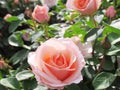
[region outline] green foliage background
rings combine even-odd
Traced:
[[[86,65],[83,70],[82,72],[83,76],[83,81],[78,84],[79,85],[73,84],[65,87],[64,90],[120,90],[120,65],[119,67],[120,59],[120,5],[120,1],[118,0],[102,0],[102,4],[98,11],[97,11],[95,15],[96,17],[96,25],[94,24],[93,17],[91,16],[83,16],[78,13],[79,12],[72,11],[68,11],[65,6],[66,0],[59,0],[58,5],[51,8],[49,14],[51,17],[46,27],[49,33],[48,33],[50,38],[55,37],[57,38],[62,37],[69,37],[81,35],[83,36],[80,39],[84,42],[88,41],[92,42],[94,53],[91,59],[86,60]],[[0,55],[0,59],[4,61],[6,66],[4,69],[0,70],[0,90],[47,90],[47,87],[42,86],[38,85],[33,74],[32,74],[29,66],[27,62],[27,56],[30,51],[34,51],[41,43],[47,40],[47,38],[44,29],[41,24],[37,23],[38,22],[33,22],[30,17],[24,14],[24,11],[27,9],[32,11],[37,4],[41,5],[40,0],[39,0],[35,2],[23,4],[23,1],[21,0],[19,4],[15,4],[14,5],[13,0],[0,0]],[[116,16],[111,20],[105,16],[104,12],[110,5],[114,6],[117,12]],[[4,21],[3,18],[8,12],[9,14],[14,15],[6,20],[8,21]],[[36,28],[35,29],[34,23],[36,24]],[[111,22],[113,23],[111,26]],[[98,66],[101,65],[101,67]]]

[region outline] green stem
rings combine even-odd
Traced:
[[[32,18],[34,29],[36,32],[37,30],[37,28],[35,20]]]
[[[47,27],[47,23],[45,23],[44,26],[44,28],[47,39],[49,39],[49,35]]]
[[[97,38],[96,38],[93,44],[92,57],[95,58],[96,58],[94,53],[95,51],[95,47],[97,43]],[[90,17],[94,24],[95,28],[99,27],[98,26],[97,22],[95,20],[93,15],[91,16]],[[97,69],[96,65],[94,65],[95,71],[97,71]]]
[[[90,17],[93,23],[95,28],[99,27],[98,26],[98,24],[94,18],[94,15],[91,15]]]
[[[96,37],[94,44],[93,45],[92,55],[94,58],[94,54],[96,43],[97,43],[97,39]],[[93,15],[92,14],[91,18],[95,26],[96,29],[98,26],[95,20]]]

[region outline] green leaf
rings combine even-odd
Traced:
[[[18,81],[29,79],[29,78],[34,76],[32,72],[28,70],[23,70],[25,71],[22,71],[16,74],[16,77]]]
[[[16,16],[12,16],[8,18],[7,17],[6,21],[9,22],[19,21],[19,18]]]
[[[0,86],[0,90],[8,90],[8,89],[1,85]]]
[[[0,78],[1,80],[3,76],[1,70],[0,73]]]
[[[114,63],[112,61],[111,57],[107,56],[106,55],[105,60],[103,65],[103,69],[106,70],[111,71],[109,70],[114,70],[115,68],[114,67]]]
[[[81,90],[78,85],[74,84],[70,84],[72,85],[67,86],[65,90]]]
[[[40,85],[37,86],[37,87],[32,90],[48,90],[48,88]]]
[[[99,74],[94,78],[93,83],[93,85],[95,89],[96,90],[102,89],[100,90],[102,90],[107,88],[112,84],[116,77],[114,74],[110,73],[103,72]]]
[[[19,20],[23,20],[24,18],[24,14],[22,13],[16,17],[20,18],[19,19]]]
[[[9,29],[8,29],[10,33],[14,32],[20,24],[22,22],[20,21],[14,21],[16,22],[12,22],[9,27]]]
[[[32,26],[34,26],[33,20],[29,19],[25,22],[28,24]]]
[[[16,32],[12,34],[8,39],[9,44],[13,46],[23,46],[24,44],[23,39],[22,41],[22,36],[21,32]]]
[[[120,76],[120,69],[119,67],[116,71],[116,74]]]
[[[21,61],[25,60],[26,59],[28,54],[28,50],[24,49],[22,50],[21,50],[17,52],[10,58],[10,62],[14,63],[12,64],[14,65],[20,62]]]
[[[89,66],[84,67],[83,71],[85,75],[83,76],[85,76],[90,79],[91,79],[95,76],[95,72],[91,65]]]
[[[33,79],[28,79],[23,81],[22,85],[24,89],[25,90],[48,90],[48,88],[40,85],[38,84],[35,78],[31,78]]]
[[[23,82],[22,85],[24,89],[25,90],[32,90],[37,87],[37,82],[35,78],[31,79],[28,79],[21,82]]]
[[[77,35],[81,35],[83,37],[80,39],[83,39],[86,33],[86,31],[82,28],[80,27],[81,23],[82,22],[78,23],[77,23],[73,25],[65,31],[65,32],[64,36],[67,37],[71,37]]]
[[[32,42],[36,42],[43,34],[43,31],[39,31],[35,32],[32,36],[31,39]]]
[[[120,35],[115,33],[112,33],[108,35],[108,37],[112,45],[113,45],[120,42]]]
[[[103,34],[107,34],[112,33],[120,34],[120,29],[113,27],[109,25],[105,25],[107,26],[104,28]]]
[[[113,46],[109,51],[108,53],[107,51],[107,55],[117,55],[118,54],[119,56],[120,51],[120,47]]]
[[[101,28],[92,28],[94,29],[90,29],[85,36],[84,40],[87,41],[92,41],[96,39],[96,38],[100,36],[103,31],[103,29]]]
[[[0,80],[1,85],[6,86],[4,87],[8,87],[12,89],[16,89],[20,88],[19,82],[18,82],[16,78],[10,77],[12,78],[4,78]]]

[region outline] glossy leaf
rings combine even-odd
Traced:
[[[21,32],[16,32],[12,34],[8,39],[9,44],[13,46],[23,46],[24,45],[24,41],[23,43]]]
[[[99,74],[94,78],[93,83],[93,85],[95,89],[96,90],[100,90],[98,89],[102,90],[107,88],[112,84],[116,77],[114,74],[105,72],[103,72]]]
[[[87,41],[92,41],[99,37],[103,31],[103,29],[101,28],[92,28],[94,29],[90,29],[85,36],[84,40]]]
[[[25,80],[25,79],[29,79],[29,78],[34,76],[32,72],[28,70],[23,70],[25,71],[22,71],[16,74],[16,77],[18,81]]]
[[[19,21],[19,18],[16,16],[12,16],[8,18],[7,17],[6,21],[9,22]]]
[[[10,58],[10,62],[14,63],[12,64],[14,65],[20,62],[21,61],[25,60],[28,54],[28,50],[24,49],[22,50],[21,50],[17,52]]]
[[[81,90],[78,85],[74,84],[70,84],[72,85],[67,86],[65,90],[67,89],[68,90]]]
[[[84,29],[80,27],[81,23],[77,23],[71,26],[71,27],[66,30],[64,36],[66,37],[70,37],[78,35],[81,35],[82,36],[82,40],[83,39],[86,33],[86,31]]]
[[[16,78],[4,78],[0,80],[1,85],[6,86],[4,87],[8,87],[12,89],[19,89],[20,87],[19,83]]]
[[[21,21],[14,21],[16,22],[12,22],[9,27],[9,32],[11,33],[15,31],[19,25],[20,25]]]
[[[114,66],[114,64],[111,58],[112,57],[106,56],[105,59],[103,66],[104,71],[105,70],[109,70],[110,71],[115,69]]]

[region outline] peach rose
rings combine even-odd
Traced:
[[[35,52],[31,52],[28,56],[28,63],[29,63],[36,78],[39,83],[46,86],[51,89],[61,89],[65,87],[63,86],[69,85],[73,83],[78,83],[82,80],[82,76],[81,71],[85,64],[84,58],[79,49],[74,43],[71,39],[56,39],[52,38],[44,43],[39,47],[37,49]]]
[[[51,7],[57,5],[58,0],[41,0],[41,3],[44,5],[48,5],[46,6]]]
[[[37,20],[39,23],[44,23],[44,22],[49,20],[50,17],[49,17],[48,13],[49,9],[46,5],[42,6],[36,5],[36,6],[32,14],[33,19]]]
[[[92,14],[97,11],[101,3],[101,0],[67,0],[67,1],[66,5],[68,9],[72,9],[80,11],[83,15],[88,15]]]
[[[4,17],[4,20],[6,20],[13,15],[9,14],[6,14]]]
[[[82,43],[80,40],[80,38],[76,36],[75,36],[71,38],[72,40],[79,48],[84,57],[84,58],[88,59],[86,58],[91,58],[92,56],[92,47],[91,42]]]
[[[112,18],[116,15],[116,11],[114,7],[115,6],[109,6],[107,10],[106,11],[106,16],[110,18]]]

